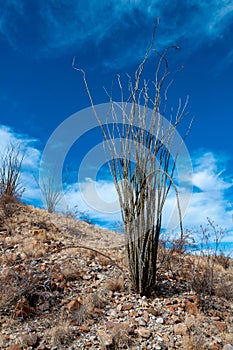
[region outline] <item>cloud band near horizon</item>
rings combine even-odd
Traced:
[[[225,169],[226,157],[214,154],[213,152],[205,150],[199,150],[192,156],[193,170],[193,183],[194,189],[191,202],[184,218],[184,227],[192,230],[206,223],[207,216],[217,224],[223,227],[228,231],[227,240],[233,241],[233,223],[232,219],[233,211],[232,185],[233,187],[232,175]],[[41,194],[34,176],[38,176],[38,172],[39,164],[42,153],[35,145],[35,140],[24,135],[20,135],[16,133],[10,128],[6,126],[0,125],[0,132],[1,146],[0,153],[2,154],[9,144],[21,144],[26,152],[22,172],[22,184],[26,189],[22,199],[29,204],[42,207]],[[91,219],[104,223],[108,222],[112,225],[120,220],[120,212],[111,214],[97,211],[87,205],[80,190],[80,184],[87,197],[91,197],[93,192],[93,185],[95,186],[101,199],[107,202],[115,201],[117,196],[113,182],[108,179],[97,180],[95,179],[85,179],[80,183],[70,183],[65,185],[66,199],[70,210],[78,206],[79,212],[86,212]],[[164,222],[169,217],[170,209],[174,206],[175,194],[171,192],[164,211]],[[58,207],[59,210],[65,212],[67,208]]]

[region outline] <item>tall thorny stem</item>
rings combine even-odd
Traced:
[[[153,290],[156,284],[157,257],[160,235],[162,227],[162,217],[164,206],[169,192],[172,186],[176,194],[181,236],[183,233],[181,212],[178,189],[173,179],[178,155],[179,147],[175,153],[175,157],[171,155],[176,128],[185,116],[185,110],[188,100],[187,98],[183,107],[180,101],[174,121],[170,120],[169,127],[165,127],[163,118],[167,105],[167,91],[171,81],[164,87],[167,77],[171,75],[167,59],[167,54],[170,49],[179,49],[175,46],[166,47],[162,53],[158,53],[154,48],[155,36],[157,28],[156,24],[153,34],[151,43],[141,63],[135,73],[134,79],[128,76],[128,99],[125,98],[125,92],[119,74],[117,80],[121,95],[121,103],[115,103],[110,95],[111,114],[112,120],[103,125],[101,119],[97,113],[87,81],[85,71],[75,66],[75,58],[73,62],[73,68],[81,72],[83,76],[83,80],[93,109],[94,114],[99,123],[105,142],[105,151],[109,153],[108,162],[118,195],[125,232],[128,262],[129,270],[133,286],[138,293],[147,295]],[[158,58],[153,85],[154,97],[149,96],[149,82],[142,78],[144,69],[151,53],[156,53]],[[149,106],[152,106],[152,112],[148,120]],[[164,110],[161,112],[161,105]]]

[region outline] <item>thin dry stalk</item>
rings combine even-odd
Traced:
[[[51,173],[49,175],[45,177],[41,176],[39,182],[37,180],[37,183],[39,186],[41,193],[46,205],[46,207],[49,213],[51,213],[55,212],[56,207],[61,200],[63,196],[63,190],[60,184],[57,183],[55,174]]]
[[[20,178],[23,160],[24,158],[24,154],[22,154],[20,146],[15,145],[11,144],[0,156],[0,207],[6,217],[11,216],[15,210],[15,205],[21,197],[24,190],[21,184],[21,180]]]
[[[118,82],[122,100],[120,103],[115,103],[110,95],[111,114],[112,120],[104,124],[97,112],[88,85],[85,72],[75,66],[75,59],[73,63],[73,68],[81,72],[83,76],[83,80],[92,106],[93,111],[102,131],[104,139],[104,146],[110,169],[118,195],[126,238],[126,248],[128,259],[128,265],[133,286],[139,294],[149,294],[154,288],[156,283],[157,257],[160,235],[162,227],[162,219],[164,206],[170,189],[174,189],[176,194],[181,236],[183,232],[178,190],[173,178],[175,172],[177,158],[182,144],[174,146],[174,140],[177,127],[185,116],[186,101],[183,107],[180,101],[174,121],[165,126],[163,114],[166,110],[168,85],[164,85],[167,78],[171,73],[166,56],[170,49],[179,49],[175,47],[168,47],[162,53],[157,55],[158,59],[155,69],[155,79],[152,85],[154,95],[149,96],[150,83],[142,79],[143,72],[148,59],[153,50],[157,26],[155,26],[151,43],[141,63],[135,73],[134,80],[129,76],[128,87],[129,97],[125,100],[125,92],[119,75]],[[152,105],[152,112],[148,107]],[[170,154],[173,149],[173,158]]]

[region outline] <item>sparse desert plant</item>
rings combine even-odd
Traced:
[[[62,275],[67,281],[78,280],[76,279],[80,278],[80,267],[74,265],[70,263],[70,264],[65,265],[61,267],[61,271]]]
[[[185,350],[200,350],[200,349],[204,350],[208,350],[209,348],[209,342],[206,337],[205,334],[205,329],[203,329],[203,323],[201,319],[200,318],[201,316],[193,318],[195,317],[186,316],[185,322],[186,328],[187,326],[187,331],[183,338],[183,345]]]
[[[22,154],[20,146],[10,145],[3,153],[0,158],[0,196],[4,196],[15,199],[19,199],[23,191],[23,187],[21,186],[20,179],[22,164],[24,158],[24,154]]]
[[[172,75],[167,58],[169,50],[179,48],[174,46],[165,48],[162,53],[158,53],[154,48],[156,28],[155,28],[150,46],[146,53],[144,58],[135,73],[134,80],[130,77],[127,83],[128,89],[126,93],[119,75],[118,84],[121,96],[121,103],[114,103],[111,95],[110,100],[111,120],[103,122],[94,104],[88,85],[85,72],[73,63],[73,68],[82,73],[85,86],[96,118],[102,131],[107,159],[118,196],[126,240],[126,249],[128,260],[128,266],[133,287],[140,294],[150,294],[155,287],[156,283],[157,260],[164,208],[170,188],[174,189],[177,201],[176,206],[178,213],[181,235],[183,231],[178,189],[175,183],[174,176],[178,157],[183,141],[178,145],[174,143],[177,127],[185,117],[187,101],[182,105],[180,100],[177,112],[174,118],[169,115],[170,123],[164,126],[167,103],[167,93],[170,83],[166,82],[166,78]],[[147,61],[154,52],[158,58],[154,71],[154,82],[150,84],[143,76]]]
[[[63,190],[62,186],[59,181],[56,180],[55,169],[54,171],[46,172],[46,175],[41,175],[38,183],[41,193],[43,199],[45,203],[47,209],[49,213],[51,213],[55,212],[57,206],[61,200],[64,194],[63,195]]]
[[[230,256],[226,255],[221,251],[220,250],[220,254],[215,256],[214,258],[217,264],[221,265],[224,269],[228,269],[229,268],[231,264],[231,260]]]
[[[188,253],[188,249],[193,246],[195,242],[192,233],[188,229],[183,233],[183,237],[178,237],[176,236],[171,239],[170,240],[169,233],[164,233],[159,240],[159,244],[160,248],[158,254],[158,268],[159,270],[175,272],[182,272],[182,267],[185,258]]]
[[[69,322],[61,317],[58,321],[58,322],[53,325],[48,331],[48,336],[50,340],[50,343],[51,347],[55,347],[59,349],[66,348],[66,346],[72,339],[72,330],[70,326]]]
[[[20,294],[20,283],[19,276],[15,273],[13,269],[9,267],[8,267],[1,271],[0,278],[0,311],[6,309],[19,298]]]
[[[87,309],[91,314],[95,308],[99,308],[99,309],[103,308],[106,304],[106,300],[103,296],[96,292],[94,292],[90,294],[85,298],[85,303],[87,307]]]
[[[24,242],[22,248],[23,252],[28,259],[34,258],[38,258],[44,256],[47,252],[46,247],[43,242],[41,242],[31,238],[27,238]]]
[[[20,146],[14,145],[10,145],[0,156],[0,207],[6,217],[11,216],[15,209],[15,205],[21,197],[24,189],[21,184],[21,178],[20,180],[21,171],[24,155],[21,151]]]
[[[131,349],[133,344],[133,340],[131,336],[129,334],[130,332],[129,327],[123,324],[118,323],[116,324],[115,324],[111,330],[111,333],[113,337],[113,348],[114,350],[123,349]]]
[[[197,255],[194,256],[190,265],[189,282],[192,289],[200,296],[203,303],[205,299],[204,297],[213,295],[224,296],[231,299],[233,293],[232,282],[233,278],[231,272],[223,271],[229,268],[231,259],[223,254],[220,250],[220,244],[225,234],[225,230],[217,225],[211,220],[208,218],[208,223],[205,227],[201,225],[200,231],[201,239],[200,248]],[[227,275],[227,278],[223,277]]]
[[[124,289],[124,282],[123,278],[113,278],[111,279],[105,283],[105,288],[110,291],[115,292],[122,292]]]

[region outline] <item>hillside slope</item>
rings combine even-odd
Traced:
[[[0,348],[11,350],[36,349],[40,350],[53,349],[184,349],[222,349],[225,344],[233,344],[233,300],[231,299],[233,286],[233,272],[232,261],[224,268],[221,264],[216,265],[217,276],[214,295],[208,296],[198,292],[198,288],[191,284],[189,272],[195,264],[194,258],[189,256],[179,257],[175,251],[173,256],[164,251],[160,256],[157,290],[151,298],[142,297],[134,293],[131,289],[125,260],[123,236],[74,219],[65,215],[50,214],[43,210],[15,203],[10,213],[0,212]]]

